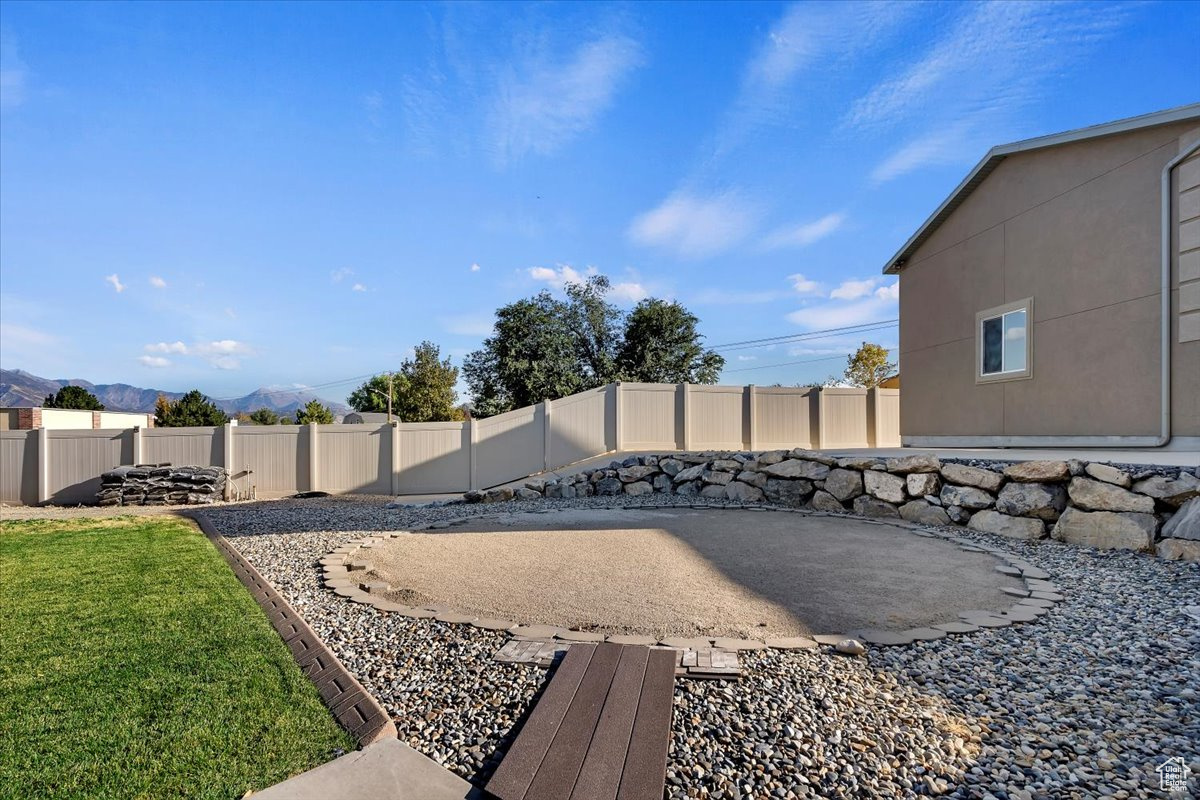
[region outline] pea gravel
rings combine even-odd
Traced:
[[[1161,796],[1155,767],[1168,757],[1181,756],[1200,774],[1200,566],[1121,551],[1099,551],[1047,541],[1028,544],[956,528],[954,535],[1009,552],[1048,572],[1067,599],[1035,622],[894,648],[871,648],[866,658],[841,657],[828,650],[742,652],[744,676],[738,683],[677,680],[666,797],[674,798],[906,797],[936,795],[961,798],[1116,798]],[[539,667],[491,661],[507,635],[429,620],[408,619],[347,601],[320,587],[318,559],[370,531],[415,529],[457,518],[497,513],[495,506],[469,505],[386,508],[389,498],[357,496],[280,501],[215,508],[205,512],[246,558],[281,592],[393,716],[402,740],[477,785],[484,785],[503,754],[506,738],[533,702],[548,673]],[[648,504],[645,497],[526,501],[523,510]],[[691,498],[661,496],[654,504],[690,505]]]

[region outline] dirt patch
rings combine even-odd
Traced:
[[[1007,608],[1012,602],[999,589],[1018,582],[995,571],[997,560],[990,555],[966,552],[943,540],[920,537],[898,528],[854,519],[740,511],[576,509],[537,515],[506,513],[471,521],[452,531],[408,534],[379,544],[369,552],[374,574],[394,587],[399,603],[406,592],[425,596],[463,612],[526,622],[576,626],[588,630],[676,635],[780,636],[843,632],[867,628],[897,630],[954,620],[959,610]]]

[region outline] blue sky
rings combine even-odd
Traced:
[[[647,295],[678,299],[696,313],[711,346],[896,318],[896,279],[880,276],[882,265],[991,145],[1177,106],[1200,99],[1200,3],[473,4],[6,3],[0,20],[0,364],[45,375],[237,396],[260,386],[319,385],[318,395],[341,400],[354,385],[330,383],[392,368],[423,338],[437,342],[457,363],[486,336],[496,306],[596,271],[609,275],[623,307]],[[729,352],[723,383],[794,384],[841,372],[845,355],[864,339],[895,347],[896,328]]]

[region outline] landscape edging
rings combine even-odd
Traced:
[[[382,740],[397,738],[397,729],[389,714],[349,671],[295,610],[276,590],[228,541],[203,513],[184,512],[184,516],[193,519],[222,555],[236,575],[262,609],[304,673],[315,685],[322,699],[340,725],[352,735],[361,748]]]

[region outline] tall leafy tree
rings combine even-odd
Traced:
[[[161,394],[156,403],[156,413],[155,425],[161,427],[223,426],[230,418],[210,400],[197,390],[191,390],[177,401],[171,402]]]
[[[859,349],[847,358],[847,367],[843,377],[851,386],[870,388],[876,387],[895,370],[897,364],[888,361],[888,351],[880,345],[872,343],[863,342]]]
[[[393,412],[398,405],[398,400],[400,395],[405,389],[406,378],[401,372],[384,373],[373,376],[352,392],[347,399],[351,408],[360,412],[386,412],[388,408],[389,375],[391,379],[390,387],[393,407]]]
[[[582,371],[583,384],[587,387],[594,387],[606,384],[616,379],[616,356],[621,343],[621,328],[622,316],[620,310],[606,298],[611,288],[610,280],[601,274],[587,278],[586,282],[567,284],[565,291],[568,299],[566,308],[567,320],[574,339],[577,358]]]
[[[456,407],[458,400],[455,388],[460,371],[453,366],[449,358],[442,359],[438,345],[425,340],[415,348],[413,357],[403,361],[398,372],[377,374],[354,390],[348,398],[350,406],[360,412],[386,412],[388,408],[389,376],[393,412],[398,420],[406,422],[455,421],[465,419],[462,410]]]
[[[315,399],[309,401],[304,407],[296,410],[295,415],[295,422],[300,425],[309,424],[330,424],[334,423],[334,417],[330,409]]]
[[[104,411],[105,407],[94,394],[79,386],[66,386],[59,389],[56,393],[47,396],[43,403],[43,408],[71,409],[98,411]]]
[[[275,425],[280,424],[280,417],[278,413],[271,409],[264,407],[251,412],[248,416],[248,420],[251,424],[260,425]]]
[[[472,393],[474,409],[478,416],[489,416],[512,409],[571,394],[586,387],[578,357],[579,347],[569,320],[570,306],[550,296],[550,292],[542,292],[532,298],[519,300],[497,310],[493,335],[485,339],[482,348],[468,355],[464,362],[463,373]]]
[[[651,298],[638,303],[626,320],[623,340],[616,359],[616,368],[622,380],[657,383],[716,383],[726,360],[714,351],[704,349],[701,343],[702,337],[697,330],[698,318],[678,303]]]

